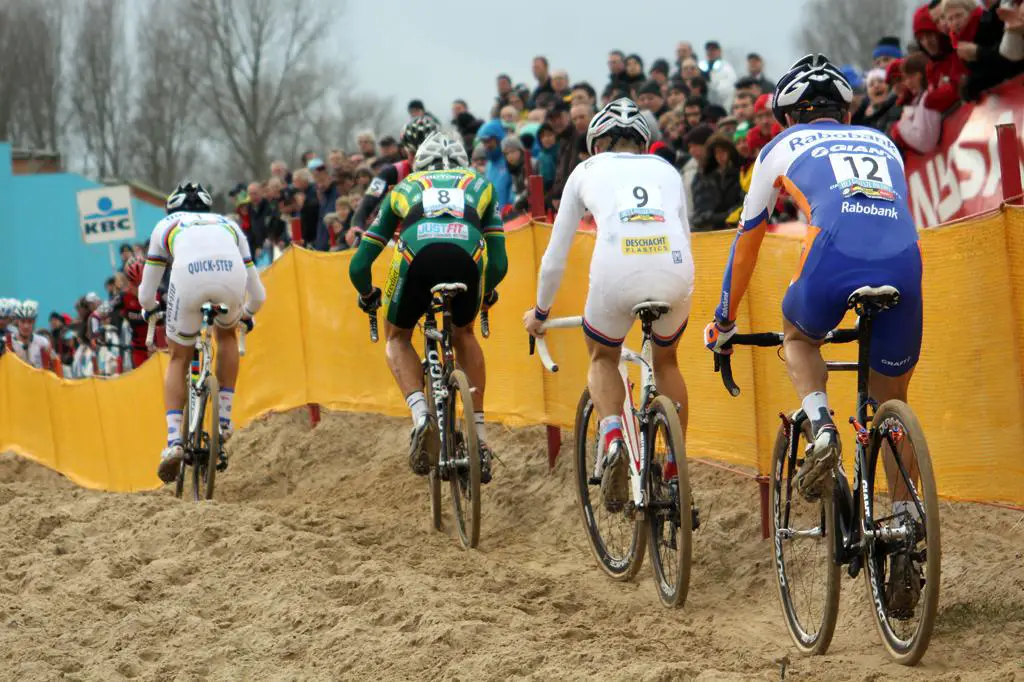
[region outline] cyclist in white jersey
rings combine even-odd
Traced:
[[[590,286],[584,310],[584,330],[590,355],[589,388],[600,419],[602,491],[606,506],[614,508],[627,500],[628,473],[621,415],[625,394],[618,368],[622,344],[634,321],[631,308],[640,303],[655,300],[670,303],[671,311],[653,323],[653,359],[657,389],[680,405],[679,418],[685,434],[688,413],[687,390],[676,360],[677,345],[688,320],[695,275],[683,183],[677,170],[661,157],[645,153],[650,139],[650,126],[634,102],[624,97],[608,104],[592,118],[587,134],[587,148],[592,157],[575,168],[566,182],[550,241],[540,266],[536,307],[526,312],[524,323],[531,335],[540,335],[561,280],[573,238],[585,210],[590,210],[596,221],[596,237],[590,270]],[[666,479],[675,473],[666,469]]]
[[[167,446],[162,452],[158,475],[165,483],[174,480],[184,455],[181,429],[186,377],[201,324],[201,306],[208,302],[227,305],[229,312],[216,318],[214,331],[218,347],[215,371],[220,389],[219,401],[221,438],[225,441],[232,435],[231,411],[239,361],[236,327],[241,323],[252,329],[252,316],[259,310],[265,298],[265,291],[254,265],[246,237],[235,222],[211,212],[212,199],[199,183],[181,183],[167,199],[168,215],[153,229],[139,292],[139,300],[147,320],[160,309],[164,309],[170,361],[165,381],[164,394],[167,413]],[[165,305],[157,304],[157,288],[169,263],[172,268]]]
[[[47,338],[34,332],[38,311],[38,303],[31,300],[25,300],[18,305],[13,312],[16,325],[16,332],[10,335],[10,348],[21,360],[35,368],[44,369],[52,369],[52,350],[50,342]]]
[[[21,303],[16,299],[6,298],[0,298],[0,344],[5,343],[7,335],[16,333],[16,329],[13,323],[14,316],[14,312]]]

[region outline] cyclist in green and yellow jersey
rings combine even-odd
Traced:
[[[418,476],[429,473],[429,461],[439,444],[436,424],[427,407],[421,361],[412,344],[412,333],[419,319],[427,312],[432,298],[431,287],[441,283],[464,283],[468,289],[452,300],[453,342],[458,362],[473,386],[474,416],[482,459],[481,482],[490,481],[491,450],[487,447],[484,426],[485,365],[482,350],[474,334],[474,322],[482,306],[493,305],[497,298],[495,289],[508,271],[504,232],[493,185],[471,168],[463,144],[438,131],[426,139],[416,153],[412,173],[394,187],[362,241],[350,265],[350,277],[359,293],[359,307],[370,314],[383,304],[385,315],[386,354],[388,365],[411,410],[413,425],[410,440],[410,466]],[[371,265],[392,239],[396,244],[383,291],[372,284]]]

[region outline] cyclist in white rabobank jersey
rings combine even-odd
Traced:
[[[880,404],[891,399],[906,401],[909,382],[920,353],[922,330],[921,280],[922,266],[917,234],[910,209],[902,159],[894,143],[878,130],[848,125],[852,90],[844,77],[823,55],[810,55],[798,61],[778,83],[773,99],[774,116],[788,128],[762,150],[756,162],[738,230],[724,275],[721,302],[704,335],[709,349],[721,351],[733,334],[740,301],[748,286],[770,214],[779,192],[785,189],[799,208],[808,224],[801,257],[782,304],[785,336],[784,350],[789,371],[811,425],[813,439],[796,480],[798,491],[815,500],[828,484],[841,451],[838,434],[830,415],[825,391],[827,371],[819,349],[823,338],[843,320],[851,292],[863,286],[894,285],[900,292],[899,305],[876,316],[872,330],[870,394]],[[905,554],[894,555],[893,576],[887,595],[891,608],[912,607],[920,590]],[[913,504],[896,492],[895,513]],[[905,462],[913,475],[917,462]]]

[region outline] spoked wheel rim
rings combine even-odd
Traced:
[[[648,479],[651,507],[647,515],[649,534],[648,543],[659,597],[666,606],[679,607],[685,603],[689,580],[692,548],[692,514],[690,488],[683,437],[674,406],[667,398],[658,397],[652,407],[650,434],[652,454]],[[674,475],[671,470],[672,466],[676,471]]]
[[[480,524],[480,458],[473,417],[473,405],[467,378],[459,369],[452,373],[449,382],[448,417],[446,421],[450,436],[447,440],[448,457],[447,464],[456,529],[465,548],[475,548],[479,542]]]
[[[608,511],[602,502],[600,481],[592,480],[599,444],[599,424],[589,393],[585,389],[578,405],[574,438],[576,454],[576,486],[577,498],[585,531],[592,551],[599,564],[608,575],[619,580],[625,580],[634,576],[642,563],[647,537],[632,501],[622,511],[614,512]]]
[[[874,422],[878,430],[878,446],[869,459],[867,476],[872,517],[871,528],[881,532],[899,532],[907,537],[882,537],[868,543],[865,555],[867,586],[875,620],[887,651],[899,664],[912,665],[920,660],[928,646],[936,617],[941,568],[941,552],[937,496],[928,448],[917,419],[906,405],[899,401],[888,401],[877,411]],[[894,608],[901,599],[895,598],[891,605],[888,590],[908,583],[919,585],[919,597],[911,607]],[[899,493],[900,486],[910,493],[910,507],[897,512],[889,493],[887,478],[891,471],[903,484],[897,483],[897,494],[904,499],[909,495]],[[902,471],[891,462],[888,469],[882,456],[884,451],[895,452],[905,464],[916,454],[918,474],[916,478],[904,463]],[[895,577],[890,574],[895,561],[903,564],[893,586],[888,585]]]
[[[791,456],[790,426],[784,423],[779,429],[773,454],[771,489],[771,536],[776,580],[787,627],[796,646],[804,653],[823,654],[830,644],[837,620],[839,595],[839,568],[835,561],[835,508],[832,498],[827,495],[815,502],[806,501],[796,490],[795,475],[798,469],[797,459]],[[797,433],[797,453],[802,456],[806,442],[805,432]]]

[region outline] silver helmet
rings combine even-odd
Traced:
[[[419,147],[416,153],[413,165],[414,171],[439,170],[445,170],[468,167],[469,159],[463,144],[442,132],[435,132],[425,139]]]

